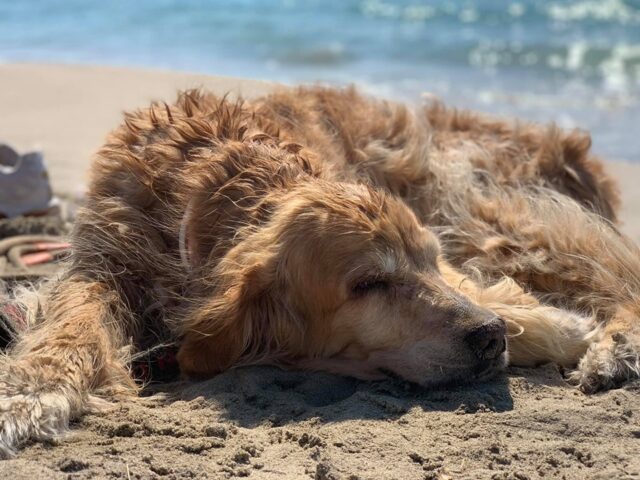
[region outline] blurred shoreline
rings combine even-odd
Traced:
[[[91,157],[101,145],[108,132],[120,123],[122,111],[145,106],[152,100],[172,100],[179,89],[203,87],[220,94],[231,92],[249,97],[265,94],[274,87],[275,83],[171,71],[110,67],[49,64],[2,64],[0,68],[0,125],[0,142],[6,142],[23,152],[33,148],[41,148],[45,155],[55,190],[66,195],[80,195],[86,183],[86,175]],[[629,163],[615,159],[607,159],[608,170],[619,180],[623,198],[623,230],[637,241],[640,241],[640,193],[635,179],[640,178],[640,164]]]

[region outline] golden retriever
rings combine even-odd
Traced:
[[[329,371],[372,380],[391,373],[423,385],[489,377],[508,363],[529,366],[552,361],[571,369],[569,377],[587,392],[610,388],[639,375],[640,254],[636,246],[615,228],[618,192],[598,160],[589,155],[589,135],[523,123],[495,120],[433,104],[417,109],[364,97],[352,89],[301,88],[281,91],[254,101],[232,101],[196,91],[182,93],[174,105],[160,103],[125,115],[124,123],[111,134],[95,160],[86,205],[74,226],[72,266],[50,289],[38,324],[20,338],[0,363],[0,453],[9,457],[26,440],[52,438],[64,431],[70,420],[108,399],[135,393],[137,387],[128,370],[128,354],[153,344],[175,343],[183,375],[203,379],[235,366],[260,363]]]

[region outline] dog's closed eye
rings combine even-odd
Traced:
[[[385,291],[389,290],[391,285],[390,281],[384,278],[376,277],[372,277],[370,278],[366,278],[359,281],[352,286],[352,293],[356,296],[360,296],[375,292]]]

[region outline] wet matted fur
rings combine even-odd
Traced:
[[[131,353],[154,344],[177,344],[180,367],[186,377],[204,378],[235,366],[258,363],[326,370],[372,380],[391,373],[427,386],[467,378],[487,378],[508,362],[528,366],[553,361],[571,370],[570,379],[588,392],[615,386],[639,375],[640,256],[637,247],[616,229],[617,190],[598,160],[589,154],[589,135],[530,124],[492,119],[434,104],[418,109],[363,97],[354,90],[307,88],[281,91],[254,101],[233,101],[197,91],[182,93],[174,105],[159,103],[127,115],[95,158],[87,201],[74,229],[72,266],[47,292],[41,322],[18,340],[0,364],[0,454],[8,456],[25,440],[51,438],[66,430],[69,420],[107,400],[136,393],[137,387],[127,370]]]

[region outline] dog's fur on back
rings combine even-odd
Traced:
[[[584,133],[493,119],[432,104],[413,111],[404,106],[363,97],[354,90],[307,88],[281,91],[254,101],[233,101],[197,91],[184,92],[173,105],[159,103],[127,115],[97,155],[85,207],[76,221],[71,268],[50,287],[39,324],[20,338],[0,364],[0,454],[8,456],[25,440],[51,438],[66,430],[69,420],[110,399],[135,393],[137,387],[127,370],[130,353],[161,344],[177,344],[181,371],[188,377],[205,378],[235,366],[259,363],[324,370],[375,380],[390,372],[426,386],[466,378],[487,378],[509,362],[526,366],[552,361],[573,370],[569,377],[588,392],[612,387],[639,374],[640,255],[636,246],[615,228],[618,192],[599,161],[589,154],[590,138]]]

